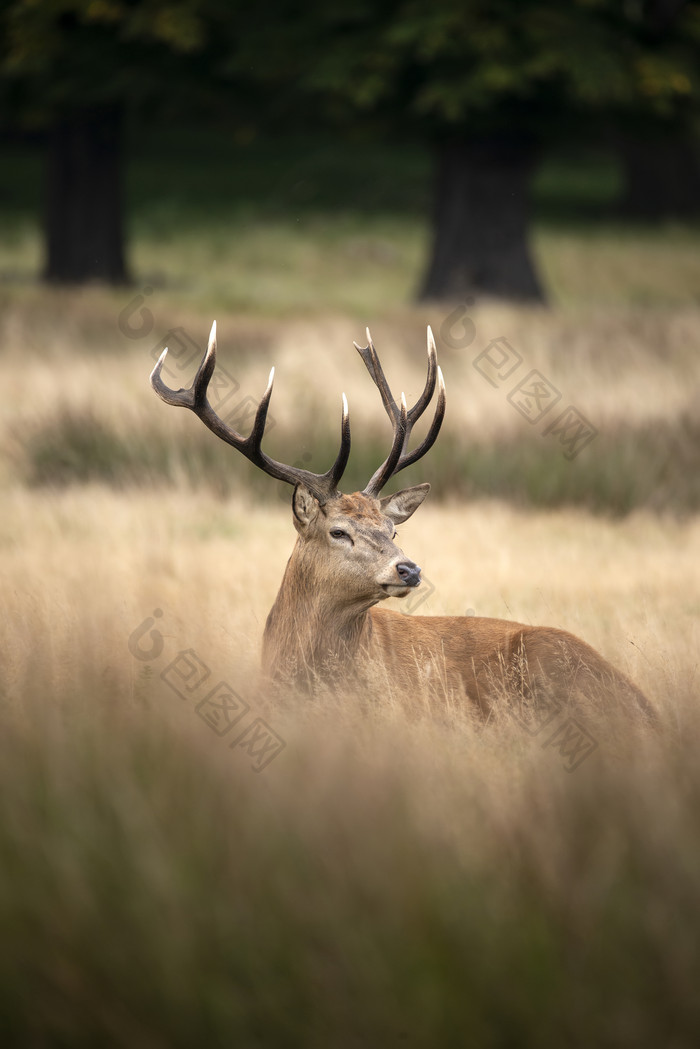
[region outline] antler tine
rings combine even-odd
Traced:
[[[365,328],[368,342],[367,347],[360,347],[355,341],[353,344],[360,354],[373,380],[379,389],[385,408],[391,415],[392,419],[398,416],[399,408],[392,395],[373,343],[369,328]],[[437,373],[437,352],[431,328],[428,325],[428,372],[424,389],[414,406],[408,411],[407,416],[409,427],[423,414],[433,395],[435,389]]]
[[[341,445],[333,466],[323,475],[278,462],[262,451],[261,447],[274,380],[274,366],[271,370],[266,390],[258,405],[250,434],[244,438],[218,416],[208,401],[207,390],[216,365],[216,321],[212,326],[207,349],[190,388],[173,391],[162,381],[161,372],[168,352],[165,348],[150,376],[151,385],[160,398],[170,405],[185,407],[193,411],[215,435],[236,449],[268,475],[293,485],[303,482],[323,504],[337,495],[337,488],[348,461],[351,443],[348,404],[344,393],[341,427]]]
[[[150,381],[154,390],[162,400],[171,405],[186,407],[195,411],[198,405],[205,401],[208,385],[214,370],[216,361],[216,321],[214,321],[211,330],[207,350],[201,362],[190,389],[181,388],[175,392],[166,386],[161,377],[162,368],[168,352],[168,347],[164,349],[150,375]]]
[[[437,438],[444,418],[446,401],[445,386],[441,370],[437,364],[437,352],[432,331],[428,325],[427,334],[428,372],[424,389],[413,407],[407,411],[403,394],[400,408],[391,393],[368,329],[366,329],[368,345],[363,348],[354,343],[372,379],[379,390],[386,411],[392,423],[394,433],[391,450],[386,460],[373,476],[365,489],[364,494],[376,497],[392,476],[422,458],[432,446]],[[439,388],[436,409],[429,431],[422,443],[409,454],[406,450],[414,423],[421,417],[433,396],[437,381]]]
[[[377,470],[364,490],[365,495],[376,497],[392,475],[400,469],[399,465],[408,430],[405,394],[402,393],[398,417],[394,419],[394,433],[392,445],[389,455],[381,467]]]

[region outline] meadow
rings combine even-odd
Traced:
[[[700,234],[691,228],[626,228],[596,214],[589,187],[610,191],[610,171],[570,172],[570,193],[586,222],[560,216],[558,170],[542,175],[534,248],[553,297],[548,309],[498,304],[411,305],[428,236],[421,214],[426,174],[422,157],[378,155],[364,196],[340,210],[325,182],[347,196],[360,162],[302,150],[274,170],[265,151],[232,174],[226,150],[209,171],[213,197],[202,203],[206,175],[191,161],[166,182],[178,143],[160,141],[131,168],[133,285],[119,290],[44,288],[33,280],[42,254],[32,206],[36,161],[19,151],[0,179],[6,234],[0,247],[0,531],[2,755],[0,774],[0,1031],[6,1046],[211,1046],[695,1046],[700,1023],[697,987],[700,892],[698,658],[700,650]],[[434,485],[427,504],[400,529],[402,549],[423,567],[425,582],[403,613],[481,615],[560,626],[584,638],[641,685],[659,715],[657,728],[607,734],[604,722],[580,753],[549,729],[533,734],[513,715],[482,725],[462,706],[395,694],[269,697],[256,680],[261,634],[294,539],[288,489],[261,476],[190,416],[158,402],[146,379],[161,345],[175,347],[172,385],[185,385],[216,317],[223,399],[242,424],[277,366],[266,446],[271,454],[320,470],[336,455],[342,391],[350,402],[353,450],[347,485],[360,488],[386,453],[389,425],[353,345],[368,323],[393,386],[415,400],[424,378],[426,324],[433,326],[449,395],[446,422],[436,448],[404,477]],[[560,397],[545,418],[526,419],[512,388],[535,368]],[[547,422],[571,405],[588,424],[586,446],[567,445]],[[232,726],[214,713],[211,696],[230,703]],[[497,365],[505,346],[513,372],[501,381]],[[389,208],[381,179],[400,188]]]

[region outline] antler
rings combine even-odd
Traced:
[[[422,458],[433,445],[438,435],[444,418],[446,398],[444,381],[441,370],[437,364],[437,352],[431,328],[427,328],[428,372],[424,390],[413,408],[407,410],[405,395],[401,394],[401,402],[398,406],[392,395],[378,357],[368,327],[366,331],[368,345],[363,348],[354,343],[370,375],[380,392],[385,409],[393,424],[393,443],[388,457],[375,473],[364,490],[365,495],[376,497],[392,476]],[[422,443],[411,453],[406,451],[414,423],[422,416],[432,397],[438,379],[438,397],[435,414],[428,433]]]
[[[173,391],[162,380],[161,373],[167,352],[167,347],[162,353],[150,376],[151,385],[160,398],[168,404],[188,408],[194,412],[214,434],[238,450],[255,465],[271,476],[293,485],[303,482],[323,504],[334,497],[348,460],[351,445],[348,405],[344,393],[341,429],[341,446],[334,464],[325,474],[316,474],[306,470],[277,462],[262,451],[261,446],[274,378],[274,367],[271,371],[267,387],[257,409],[251,433],[245,439],[218,417],[207,399],[207,389],[216,365],[216,322],[213,322],[207,350],[190,388]]]

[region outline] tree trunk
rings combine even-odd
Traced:
[[[543,301],[544,297],[528,244],[528,229],[531,217],[529,189],[535,158],[533,149],[526,143],[511,139],[493,139],[474,142],[443,142],[438,146],[434,208],[434,237],[432,255],[420,293],[421,300],[458,300],[477,294],[520,300]]]
[[[47,256],[44,278],[51,281],[75,283],[97,280],[121,284],[127,281],[123,244],[122,195],[122,144],[123,112],[117,105],[74,110],[59,117],[52,126],[49,139],[48,176],[46,191],[46,232]]]
[[[700,211],[700,161],[697,147],[693,141],[680,135],[673,137],[638,137],[622,134],[617,143],[623,170],[624,188],[618,211],[626,218],[645,220],[658,220],[671,217],[684,218],[696,217]]]

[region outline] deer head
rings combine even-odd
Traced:
[[[410,589],[420,584],[420,567],[407,558],[395,542],[396,534],[395,526],[408,519],[427,495],[430,485],[424,484],[381,499],[369,497],[362,493],[342,495],[323,505],[301,484],[296,487],[293,498],[294,523],[299,535],[297,555],[299,574],[312,586],[322,588],[333,595],[333,606],[350,611],[363,609],[389,597],[405,597]]]
[[[154,391],[168,404],[189,408],[218,436],[270,476],[295,486],[292,503],[298,539],[297,561],[307,586],[311,580],[343,605],[366,608],[390,596],[403,596],[420,583],[420,568],[394,544],[395,526],[408,519],[423,501],[431,487],[426,483],[381,498],[381,491],[392,477],[424,456],[438,436],[445,412],[445,389],[431,329],[428,327],[428,372],[424,390],[413,407],[408,411],[404,394],[399,403],[393,398],[368,330],[366,347],[355,346],[380,394],[393,428],[392,446],[383,464],[377,469],[363,491],[343,496],[338,487],[348,460],[351,443],[348,404],[343,393],[340,448],[334,463],[326,473],[320,474],[278,462],[263,452],[261,446],[274,378],[274,367],[256,413],[250,435],[244,438],[218,417],[207,399],[207,391],[216,363],[216,322],[211,329],[208,348],[190,388],[173,391],[165,385],[160,375],[167,352],[166,348],[150,376]],[[439,389],[436,409],[429,431],[417,448],[408,450],[412,429],[431,401],[437,383]]]

